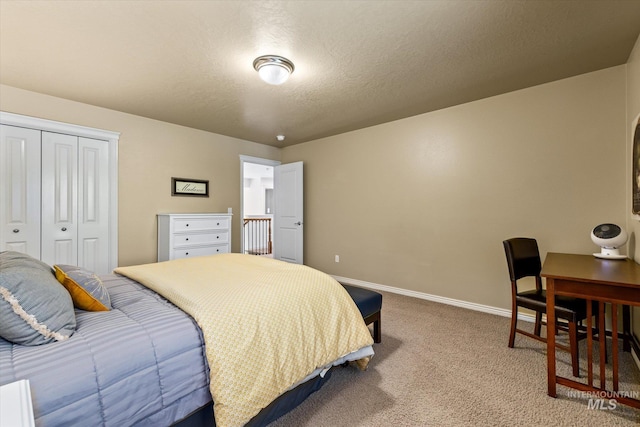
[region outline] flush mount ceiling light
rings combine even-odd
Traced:
[[[272,55],[259,56],[254,60],[253,65],[262,80],[269,84],[275,85],[279,85],[285,82],[294,70],[294,66],[292,62],[284,57]]]

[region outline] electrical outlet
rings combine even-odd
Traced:
[[[338,263],[340,262],[340,257],[339,255],[335,255],[335,262]]]

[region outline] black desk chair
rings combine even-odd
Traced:
[[[542,288],[541,269],[541,261],[536,240],[531,238],[514,238],[503,241],[511,281],[512,297],[512,308],[511,327],[508,346],[513,349],[516,332],[546,343],[546,338],[541,337],[542,314],[546,312],[546,291]],[[558,322],[551,332],[547,324],[547,333],[557,333],[558,329],[567,329],[569,334],[569,347],[562,345],[557,345],[557,347],[570,352],[572,361],[573,375],[579,377],[579,361],[578,340],[587,335],[578,333],[578,324],[587,317],[586,300],[562,296],[556,296],[556,302],[555,311],[557,319],[562,319],[566,321],[565,328]],[[519,306],[536,312],[534,330],[533,334],[517,328],[517,319]],[[518,292],[517,281],[525,277],[535,277],[535,290],[524,291]],[[593,313],[597,313],[597,308]]]

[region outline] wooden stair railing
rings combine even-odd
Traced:
[[[267,255],[272,253],[271,220],[271,218],[245,218],[243,223],[245,244],[244,252],[248,254],[259,255]]]

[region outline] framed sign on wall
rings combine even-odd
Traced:
[[[172,188],[171,192],[172,196],[186,196],[209,197],[209,181],[205,180],[189,179],[172,177]]]
[[[632,162],[633,160],[632,169],[632,213],[635,215],[636,219],[640,219],[640,114],[638,114],[631,124],[632,146]]]

